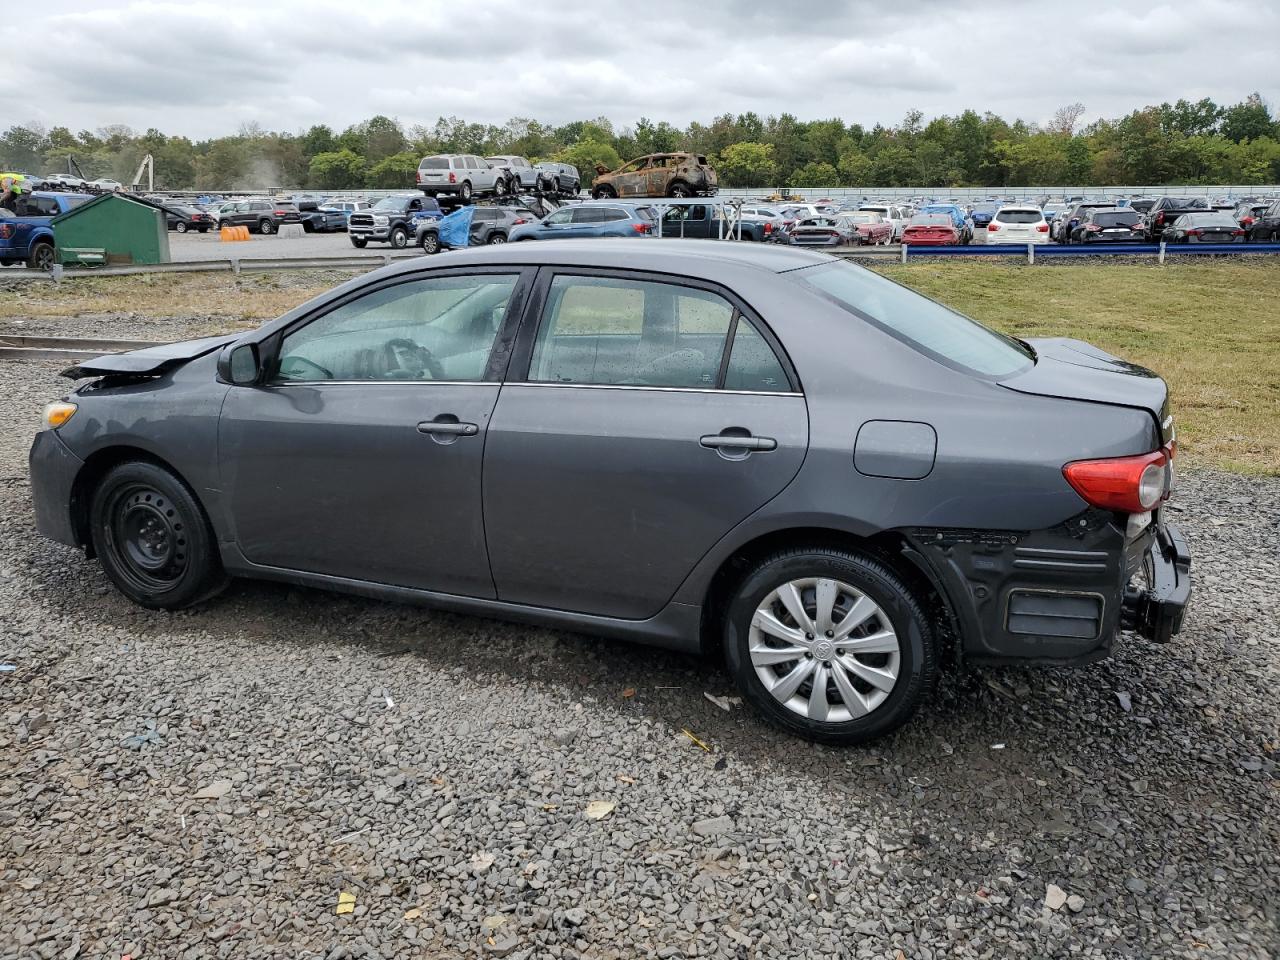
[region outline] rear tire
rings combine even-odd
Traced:
[[[507,237],[502,233],[495,231],[488,238],[486,242],[488,245],[503,244],[507,242]]]
[[[186,233],[188,229],[187,224],[184,222],[178,221],[180,222],[176,223],[174,228],[176,233],[182,234]]]
[[[463,203],[470,203],[473,195],[473,191],[472,184],[468,181],[464,181],[460,188],[459,194],[460,198]]]
[[[275,231],[275,225],[274,221],[267,219],[262,219],[259,223],[259,232],[263,235],[272,235]]]
[[[128,461],[110,469],[94,489],[90,506],[90,529],[94,548],[110,581],[129,599],[146,608],[176,610],[199,602],[222,591],[229,581],[221,565],[213,533],[204,511],[187,486],[168,470],[148,461]]]
[[[693,192],[687,183],[680,181],[676,181],[669,186],[666,192],[669,197],[678,198],[688,198],[693,196]]]
[[[420,243],[421,247],[425,255],[433,255],[440,252],[441,247],[438,233],[431,231],[423,233]]]
[[[932,687],[937,675],[938,657],[931,626],[918,599],[894,571],[877,560],[860,553],[824,547],[803,547],[782,551],[764,559],[739,584],[727,608],[724,623],[725,666],[746,699],[770,721],[789,733],[834,746],[859,744],[884,736],[909,720]],[[786,598],[789,585],[798,585],[795,594],[806,622],[792,616]],[[846,617],[855,617],[859,624],[843,639],[838,632]],[[824,584],[830,630],[825,630],[821,618]],[[759,623],[771,623],[771,632],[757,627]],[[815,693],[813,680],[819,679],[823,686]],[[786,633],[794,639],[779,639],[776,633]]]

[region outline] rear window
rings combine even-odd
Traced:
[[[1118,211],[1116,212],[1104,212],[1096,214],[1092,218],[1094,222],[1103,227],[1124,225],[1133,226],[1139,222],[1140,217],[1135,211]]]
[[[947,214],[927,213],[925,214],[918,214],[910,218],[909,224],[919,226],[951,226],[953,222],[951,217]]]
[[[1213,212],[1190,214],[1183,217],[1189,224],[1197,226],[1225,226],[1234,228],[1239,227],[1234,218],[1226,214]]]
[[[450,169],[450,160],[446,157],[437,157],[426,157],[420,162],[419,169],[445,170]]]
[[[847,262],[839,262],[793,272],[792,276],[833,302],[939,362],[983,377],[1004,378],[1030,367],[1033,362],[1031,353],[1015,340],[991,330],[971,319],[866,269]]]
[[[994,218],[1001,223],[1022,224],[1038,223],[1044,217],[1039,210],[1000,210]]]
[[[656,222],[658,219],[658,214],[655,208],[648,206],[635,208],[635,213],[641,218]]]

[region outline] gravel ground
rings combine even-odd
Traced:
[[[98,565],[32,533],[25,456],[39,406],[60,392],[54,364],[0,362],[0,438],[0,661],[17,667],[0,679],[0,958],[392,958],[879,957],[1273,957],[1280,949],[1280,804],[1275,753],[1280,740],[1279,482],[1202,471],[1185,474],[1177,503],[1194,551],[1198,593],[1185,633],[1164,649],[1127,638],[1115,659],[1078,670],[991,670],[945,679],[933,703],[905,730],[867,750],[824,749],[776,733],[735,702],[726,712],[703,696],[734,694],[714,664],[633,646],[268,584],[240,583],[201,609],[171,615],[134,608],[109,589]],[[336,912],[344,893],[355,897],[351,913]]]
[[[204,234],[192,233],[182,234],[170,233],[170,254],[173,261],[192,261],[235,258],[326,257],[368,257],[379,261],[388,253],[400,253],[384,243],[371,243],[363,249],[353,247],[345,231],[288,236],[251,234],[248,241],[222,242],[217,231]]]

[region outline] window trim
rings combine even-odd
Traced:
[[[510,360],[515,339],[537,270],[526,265],[477,265],[472,267],[450,267],[420,271],[392,277],[351,290],[344,295],[320,305],[258,341],[263,368],[273,371],[262,379],[260,386],[272,388],[296,386],[402,383],[408,385],[502,383]],[[286,337],[358,299],[388,289],[410,283],[459,276],[477,276],[481,275],[515,276],[516,280],[502,324],[496,334],[482,377],[478,380],[456,381],[430,380],[284,380],[275,379],[280,350]]]
[[[803,388],[791,359],[768,324],[737,294],[718,283],[698,278],[652,271],[553,265],[546,265],[539,269],[526,302],[505,378],[506,383],[546,387],[705,393],[725,393],[767,396],[803,396]],[[710,387],[680,387],[625,384],[587,384],[534,381],[529,378],[534,347],[543,323],[551,283],[558,276],[606,278],[689,287],[719,295],[734,309],[723,346],[715,385]],[[748,319],[773,351],[787,379],[787,389],[776,391],[748,391],[726,390],[723,385],[739,315]]]

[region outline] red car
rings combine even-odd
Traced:
[[[946,214],[918,214],[910,219],[902,234],[901,243],[911,245],[959,245],[961,238],[951,217]]]
[[[852,226],[856,229],[861,244],[868,245],[890,244],[893,240],[894,234],[893,224],[878,213],[864,211],[853,213],[844,214],[839,218],[846,224]]]

